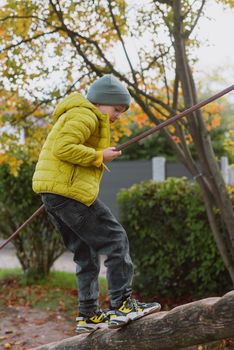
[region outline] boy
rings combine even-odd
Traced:
[[[90,86],[86,99],[80,93],[74,93],[66,97],[56,108],[53,115],[55,123],[42,148],[33,178],[33,190],[41,194],[44,205],[55,226],[60,232],[66,247],[74,253],[74,259],[78,284],[79,312],[76,331],[79,333],[90,332],[95,329],[107,326],[114,328],[124,325],[131,319],[160,310],[160,305],[156,303],[149,304],[141,303],[131,298],[132,289],[133,265],[129,253],[128,239],[125,231],[105,205],[98,199],[99,185],[105,168],[105,164],[120,156],[121,152],[110,146],[110,123],[114,122],[120,114],[128,109],[130,104],[130,95],[127,89],[112,75],[105,75]],[[111,309],[106,313],[101,310],[98,303],[98,276],[100,268],[99,255],[106,255],[107,278]]]

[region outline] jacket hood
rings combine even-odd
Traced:
[[[96,114],[98,118],[103,119],[104,115],[100,112],[98,108],[90,102],[84,97],[79,93],[76,92],[71,94],[66,97],[59,103],[55,109],[52,117],[53,117],[54,122],[56,122],[60,116],[69,110],[76,107],[82,107],[87,108],[91,110]]]

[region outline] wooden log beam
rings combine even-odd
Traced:
[[[212,297],[176,307],[168,312],[162,312],[144,317],[131,323],[120,330],[109,330],[107,329],[99,330],[90,335],[80,335],[65,339],[62,341],[48,344],[38,347],[33,350],[88,350],[92,349],[99,350],[108,350],[113,349],[118,350],[122,349],[135,350],[161,350],[178,349],[194,345],[207,343],[213,341],[227,338],[234,337],[234,290],[221,297]]]

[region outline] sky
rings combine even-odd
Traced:
[[[198,79],[209,74],[216,70],[220,71],[224,78],[226,84],[234,84],[234,42],[233,38],[234,28],[234,9],[227,8],[225,9],[214,0],[209,0],[206,5],[206,15],[201,17],[193,33],[202,45],[198,48],[194,48],[194,55],[198,60],[194,67],[194,74]],[[134,57],[136,57],[136,49],[132,40],[127,42],[128,51],[132,61],[134,62]],[[124,56],[115,62],[122,68],[124,64],[129,68]],[[129,4],[134,4],[137,0],[128,0]],[[117,51],[119,54],[121,50],[118,47]],[[142,0],[147,3],[149,0]]]
[[[194,33],[201,43],[201,47],[195,49],[194,56],[198,58],[198,60],[194,68],[195,77],[199,79],[217,69],[220,71],[224,79],[225,85],[229,84],[230,85],[234,83],[234,42],[233,38],[234,28],[234,8],[223,9],[223,7],[214,0],[208,0],[206,7],[206,16],[210,18],[201,17]],[[134,45],[128,42],[128,47],[130,55],[133,60],[135,56],[136,58]],[[126,63],[124,57],[120,57],[117,63],[123,70],[123,66],[126,65],[126,69],[129,68]],[[129,4],[138,2],[136,0],[128,0]],[[4,0],[0,0],[0,6],[3,6],[5,2]],[[148,0],[141,0],[144,2],[147,4]],[[120,51],[118,48],[118,54],[119,56]]]
[[[222,71],[223,70],[225,77],[230,84],[234,84],[234,42],[233,38],[234,28],[234,9],[224,9],[219,5],[212,1],[207,8],[208,8],[206,15],[210,17],[209,19],[203,17],[200,21],[198,26],[197,35],[202,43],[201,47],[197,49],[197,53],[198,61],[196,65],[197,69],[202,73],[209,72],[213,69],[218,68]]]

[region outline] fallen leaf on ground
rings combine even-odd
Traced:
[[[39,325],[45,324],[46,322],[46,320],[42,319],[40,320],[36,320],[35,319],[34,324]]]

